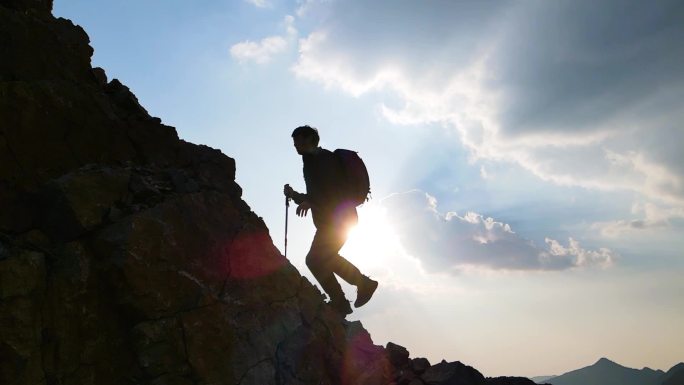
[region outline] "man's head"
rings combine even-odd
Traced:
[[[303,155],[307,153],[310,153],[318,147],[319,139],[319,135],[317,129],[309,126],[305,125],[296,128],[292,133],[293,142],[298,154]]]

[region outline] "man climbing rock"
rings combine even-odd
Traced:
[[[306,264],[330,299],[329,304],[342,315],[351,314],[352,309],[335,276],[336,273],[347,282],[357,287],[357,297],[354,304],[357,308],[368,303],[379,283],[362,274],[357,267],[340,255],[339,251],[346,241],[348,230],[358,222],[356,205],[344,197],[346,175],[343,163],[337,153],[319,147],[319,134],[315,128],[308,126],[299,126],[292,133],[295,150],[302,156],[304,177],[306,186],[306,194],[297,192],[288,185],[284,186],[284,194],[298,204],[296,214],[301,217],[306,216],[310,209],[316,230],[310,250],[306,257]]]

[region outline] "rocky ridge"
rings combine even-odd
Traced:
[[[235,182],[235,161],[218,150],[180,140],[174,128],[149,115],[129,89],[116,79],[109,81],[103,69],[90,67],[92,51],[86,32],[68,20],[51,16],[52,0],[0,0],[0,384],[15,384],[360,384],[440,385],[461,384],[534,384],[525,378],[485,378],[478,371],[457,361],[431,364],[424,358],[410,358],[407,349],[395,344],[376,346],[360,322],[347,322],[326,306],[321,292],[307,280],[276,249],[264,223],[241,198],[241,189]]]

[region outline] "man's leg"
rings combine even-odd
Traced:
[[[357,287],[357,297],[354,303],[355,307],[360,307],[369,301],[378,286],[378,282],[373,280],[362,274],[358,268],[338,253],[346,241],[347,232],[344,227],[336,228],[335,237],[335,254],[331,259],[333,265],[332,270],[347,282]]]
[[[357,296],[354,306],[359,307],[369,301],[379,283],[363,275],[356,266],[338,254],[346,240],[346,232],[344,228],[332,226],[322,228],[317,230],[310,250],[306,258],[307,265],[323,289],[328,295],[333,303],[336,303],[344,314],[351,314],[351,309],[336,278],[335,273],[349,283],[357,287]]]
[[[340,255],[336,254],[333,259],[333,272],[350,284],[357,286],[362,283],[364,277],[358,268],[346,259]]]
[[[332,301],[346,300],[343,292],[334,274],[335,260],[340,247],[336,249],[337,243],[332,229],[323,228],[316,231],[310,250],[306,257],[306,263],[312,273],[323,289]]]

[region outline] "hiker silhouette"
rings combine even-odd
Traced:
[[[357,297],[354,304],[357,308],[368,303],[379,283],[362,274],[358,268],[338,253],[346,241],[348,230],[358,222],[356,205],[363,202],[369,187],[362,194],[364,198],[358,199],[358,194],[350,199],[349,189],[345,186],[349,181],[344,159],[340,156],[340,152],[344,154],[353,153],[347,150],[337,150],[333,152],[320,147],[318,129],[305,125],[296,128],[292,133],[295,150],[302,156],[306,193],[299,193],[286,184],[284,188],[284,194],[298,204],[295,214],[304,218],[310,209],[316,230],[310,249],[306,257],[306,264],[330,299],[329,303],[335,310],[344,315],[350,314],[352,309],[341,288],[335,273],[347,282],[357,287]]]

